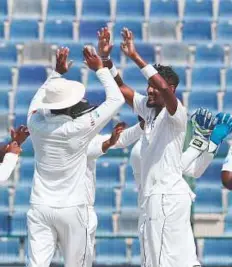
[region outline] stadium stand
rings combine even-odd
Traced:
[[[87,70],[83,62],[82,49],[84,44],[96,43],[96,33],[101,27],[109,25],[112,31],[114,46],[111,56],[127,84],[133,88],[145,94],[147,83],[138,70],[120,51],[121,30],[125,25],[134,32],[137,48],[142,55],[148,62],[172,65],[180,77],[180,84],[177,90],[178,96],[186,95],[189,114],[201,106],[209,108],[215,113],[220,110],[232,113],[232,82],[231,55],[232,25],[231,21],[232,7],[232,0],[102,0],[0,0],[0,139],[4,140],[8,134],[10,126],[18,126],[26,121],[28,107],[36,89],[45,81],[49,72],[53,66],[56,48],[61,45],[70,47],[70,59],[74,59],[74,66],[65,77],[83,82],[88,89],[86,96],[93,104],[99,104],[105,99],[105,94],[94,73]],[[96,247],[96,265],[126,264],[140,265],[139,249],[137,236],[137,194],[131,168],[126,158],[129,150],[121,152],[119,159],[117,153],[112,151],[97,163],[97,179],[96,208],[98,216],[98,223]],[[229,141],[221,146],[216,158],[206,172],[196,183],[196,192],[197,196],[194,211],[203,220],[205,228],[213,224],[219,216],[223,231],[212,231],[205,236],[198,232],[199,253],[202,257],[203,266],[232,266],[232,197],[222,186],[220,180],[220,170],[229,145]],[[25,265],[26,245],[26,213],[28,209],[33,173],[33,147],[29,138],[23,146],[23,153],[18,167],[13,174],[8,185],[3,185],[0,190],[0,266],[10,266]],[[109,123],[102,133],[110,133],[118,119],[123,120],[130,125],[136,123],[137,119],[125,104],[117,117]],[[221,108],[218,93],[223,93]],[[63,263],[58,254],[58,262]],[[195,220],[196,229],[199,221]]]

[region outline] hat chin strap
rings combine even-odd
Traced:
[[[89,105],[90,104],[86,101],[87,102],[81,102],[83,101],[80,102],[73,106],[69,108],[68,107],[67,114],[67,115],[71,116],[74,119],[83,115],[89,112],[90,112],[96,108],[97,108],[97,106],[93,106]]]

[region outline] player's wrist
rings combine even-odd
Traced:
[[[190,142],[190,146],[198,150],[203,151],[204,151],[208,148],[209,144],[208,140],[207,140],[204,138],[198,135],[194,135],[191,141]]]
[[[141,68],[141,72],[148,81],[153,75],[154,75],[158,73],[158,72],[151,64],[147,64],[145,67]]]
[[[118,71],[115,65],[113,64],[111,68],[110,69],[111,74],[114,78],[118,75]]]

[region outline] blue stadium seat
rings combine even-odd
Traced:
[[[168,0],[152,0],[151,2],[150,11],[150,15],[149,19],[151,20],[162,19],[167,20],[172,19],[177,20],[179,16],[178,11],[178,1]]]
[[[122,41],[121,32],[124,27],[126,27],[133,32],[134,38],[136,42],[142,41],[143,39],[142,30],[142,26],[141,22],[137,21],[120,20],[115,23],[113,30],[113,36],[114,42],[119,43]]]
[[[95,203],[96,211],[102,212],[103,211],[109,212],[110,211],[114,211],[116,207],[115,197],[115,193],[113,188],[106,188],[102,187],[102,188],[97,187],[96,192],[96,199]]]
[[[126,255],[126,244],[124,240],[122,239],[118,239],[114,238],[116,239],[108,239],[98,240],[96,246],[96,263],[101,265],[107,263],[107,265],[120,264],[125,264],[127,260]]]
[[[210,109],[214,114],[217,113],[218,108],[217,97],[216,93],[215,92],[203,91],[201,92],[191,92],[189,96],[188,103],[188,109],[190,113],[190,114],[196,110],[197,108],[201,107]],[[202,90],[204,90],[203,88]]]
[[[121,49],[119,44],[114,44],[113,48],[111,52],[111,55],[110,55],[113,62],[116,66],[116,67],[120,67],[122,59],[122,54]]]
[[[220,187],[221,187],[221,168],[223,164],[223,159],[214,159],[213,161],[200,178],[196,180],[197,185],[202,186],[206,186],[210,187],[211,185],[214,186],[214,185]]]
[[[11,90],[12,88],[12,72],[10,67],[2,66],[0,66],[0,91],[2,92],[6,92]]]
[[[0,211],[0,235],[2,236],[6,235],[5,236],[9,234],[9,225],[10,227],[9,222],[10,222],[9,218],[9,214],[8,212],[4,212]]]
[[[79,41],[83,42],[84,43],[91,43],[95,44],[97,41],[97,31],[101,30],[102,27],[106,27],[107,25],[106,21],[102,20],[91,21],[93,20],[87,21],[80,21],[79,30]]]
[[[119,20],[134,20],[138,21],[138,20],[142,21],[144,18],[144,2],[141,0],[126,0],[128,1],[121,0],[117,0],[116,13],[116,19]],[[126,24],[125,26],[127,27]]]
[[[186,69],[183,67],[173,67],[173,69],[177,74],[179,77],[179,84],[177,88],[177,92],[181,91],[180,92],[187,90],[186,89]]]
[[[12,44],[2,43],[0,45],[0,59],[1,65],[8,66],[15,66],[17,63],[17,51],[16,46]]]
[[[189,0],[185,2],[185,10],[184,19],[202,19],[202,18],[211,20],[213,16],[213,4],[211,0],[205,0],[201,1],[197,0]]]
[[[148,88],[148,83],[147,81],[141,73],[138,67],[127,67],[123,72],[123,79],[125,83],[133,89],[139,92],[143,92],[142,93],[146,92],[147,86]]]
[[[215,92],[220,90],[221,88],[221,79],[220,68],[216,67],[211,67],[207,66],[209,67],[204,67],[194,68],[192,72],[192,91],[194,92],[198,91],[202,91],[202,89],[205,89],[206,91]]]
[[[126,177],[125,182],[127,187],[130,186],[136,187],[135,186],[135,182],[132,168],[130,164],[129,163],[126,167],[125,172],[125,179]]]
[[[47,77],[47,75],[46,68],[42,66],[28,66],[24,65],[26,66],[22,66],[19,68],[18,85],[18,91],[30,91],[30,90],[34,92],[46,81]]]
[[[29,136],[25,142],[24,142],[22,146],[22,150],[23,150],[21,155],[24,157],[32,157],[34,156],[34,152],[31,139]]]
[[[83,44],[77,43],[62,43],[63,48],[64,47],[68,47],[69,49],[69,58],[74,61],[74,66],[68,71],[70,71],[76,66],[80,67],[83,66],[84,57],[83,56]]]
[[[65,0],[49,0],[48,3],[47,14],[47,18],[50,19],[58,19],[62,18],[62,20],[74,20],[76,16],[76,7],[75,0],[63,1]]]
[[[0,131],[0,138],[4,137],[9,134],[9,117],[8,119],[9,113],[9,101],[8,92],[1,92],[0,90],[0,126],[1,124]]]
[[[216,44],[212,45],[213,44],[209,44],[207,45],[200,45],[196,47],[195,60],[195,64],[202,66],[217,66],[222,67],[224,64],[224,47]]]
[[[232,68],[230,68],[226,70],[226,91],[227,91],[231,92],[232,90]]]
[[[9,209],[9,195],[8,188],[6,187],[0,187],[0,211],[8,211]]]
[[[82,82],[82,77],[80,69],[80,67],[76,66],[72,66],[68,72],[63,75],[63,77],[70,80],[74,80],[80,82]]]
[[[33,177],[34,171],[34,158],[30,157],[22,157],[20,160],[20,167],[19,174],[20,176],[19,180],[20,186],[24,185],[28,187],[32,184]]]
[[[0,91],[0,109],[1,113],[0,115],[4,115],[8,113],[9,111],[9,103],[8,92],[4,91]]]
[[[22,110],[20,110],[15,114],[14,125],[15,128],[19,126],[20,125],[27,125],[27,112]]]
[[[232,40],[232,23],[230,21],[220,22],[219,20],[217,27],[217,42],[220,42],[224,44],[226,43],[230,44]]]
[[[202,186],[198,185],[197,184],[195,193],[197,194],[196,201],[194,207],[194,212],[197,213],[221,213],[223,212],[222,203],[222,190],[220,186],[213,186],[209,187],[208,185],[206,186]]]
[[[35,92],[31,90],[32,91],[28,91],[22,90],[24,91],[20,91],[16,92],[15,99],[15,110],[14,110],[16,114],[17,115],[21,113],[23,113],[27,114],[29,106],[33,97],[34,97],[35,93]],[[18,126],[20,126],[19,124]]]
[[[5,19],[8,15],[8,9],[7,0],[1,0],[0,3],[0,19]]]
[[[123,211],[126,210],[134,211],[138,209],[137,194],[138,196],[137,190],[133,188],[125,188],[122,192],[122,198],[121,208]]]
[[[97,235],[112,234],[113,232],[113,228],[112,213],[98,213],[97,215],[98,219],[97,234]]]
[[[0,40],[3,40],[4,38],[4,25],[3,21],[0,21]]]
[[[231,107],[232,99],[232,91],[228,91],[230,92],[226,92],[224,96],[223,111],[226,112],[231,113],[232,111],[232,105]]]
[[[16,189],[14,204],[15,211],[20,212],[25,212],[27,211],[29,207],[29,203],[31,191],[31,187],[28,186],[28,187],[23,186],[23,187],[18,186]]]
[[[120,184],[120,168],[121,160],[116,159],[112,158],[114,159],[107,158],[106,160],[105,158],[97,161],[96,172],[97,182],[97,186],[104,187],[111,187],[119,186]]]
[[[204,239],[204,244],[203,257],[202,262],[203,266],[212,267],[212,266],[216,267],[225,266],[231,266],[232,264],[231,250],[232,244],[232,239],[214,238]]]
[[[183,40],[190,43],[202,43],[210,41],[212,39],[211,26],[210,22],[206,21],[196,20],[190,20],[192,21],[187,21],[184,23],[183,32]]]
[[[103,135],[109,135],[110,133],[110,136],[114,128],[115,124],[114,120],[110,120],[101,131],[100,134]]]
[[[228,214],[232,214],[232,194],[230,191],[228,194]]]
[[[118,231],[120,235],[131,236],[129,235],[136,236],[137,236],[138,232],[138,223],[139,213],[139,209],[132,209],[132,212],[130,212],[128,208],[127,210],[126,208],[125,213],[122,206],[122,211],[120,214],[118,222]]]
[[[131,263],[134,265],[139,265],[140,267],[141,263],[141,257],[140,246],[139,239],[134,239],[132,245],[132,256]]]
[[[232,214],[230,213],[226,215],[225,219],[224,234],[227,235],[231,235],[232,233]]]
[[[136,45],[136,49],[143,59],[148,62],[152,64],[154,64],[156,62],[156,58],[154,46],[152,44],[144,43],[137,43]],[[133,64],[134,66],[134,62],[132,61],[128,58],[126,58],[127,60],[127,65],[129,64]]]
[[[86,0],[82,2],[82,11],[81,20],[97,20],[99,19],[110,20],[111,11],[110,4],[110,0],[104,0],[98,1]]]
[[[229,20],[231,19],[232,9],[232,1],[230,0],[220,0],[219,5],[219,19],[222,20],[222,19]]]
[[[38,22],[35,20],[13,20],[10,25],[10,40],[13,42],[20,43],[24,43],[29,41],[38,40],[39,38],[39,29]]]
[[[0,243],[0,252],[1,250],[0,257],[0,262],[3,264],[11,264],[13,265],[19,262],[19,251],[20,243],[19,239],[9,239],[5,240],[1,240]]]
[[[73,40],[73,26],[72,22],[68,21],[57,20],[55,21],[48,21],[45,23],[44,34],[44,39],[46,42],[55,43],[63,43],[72,42]]]
[[[27,220],[26,213],[24,212],[17,212],[15,213],[14,213],[11,219],[11,232],[10,234],[14,236],[26,236],[27,234]]]

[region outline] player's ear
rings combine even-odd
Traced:
[[[176,86],[175,85],[171,85],[170,84],[169,89],[171,89],[171,90],[174,94],[176,90]]]

